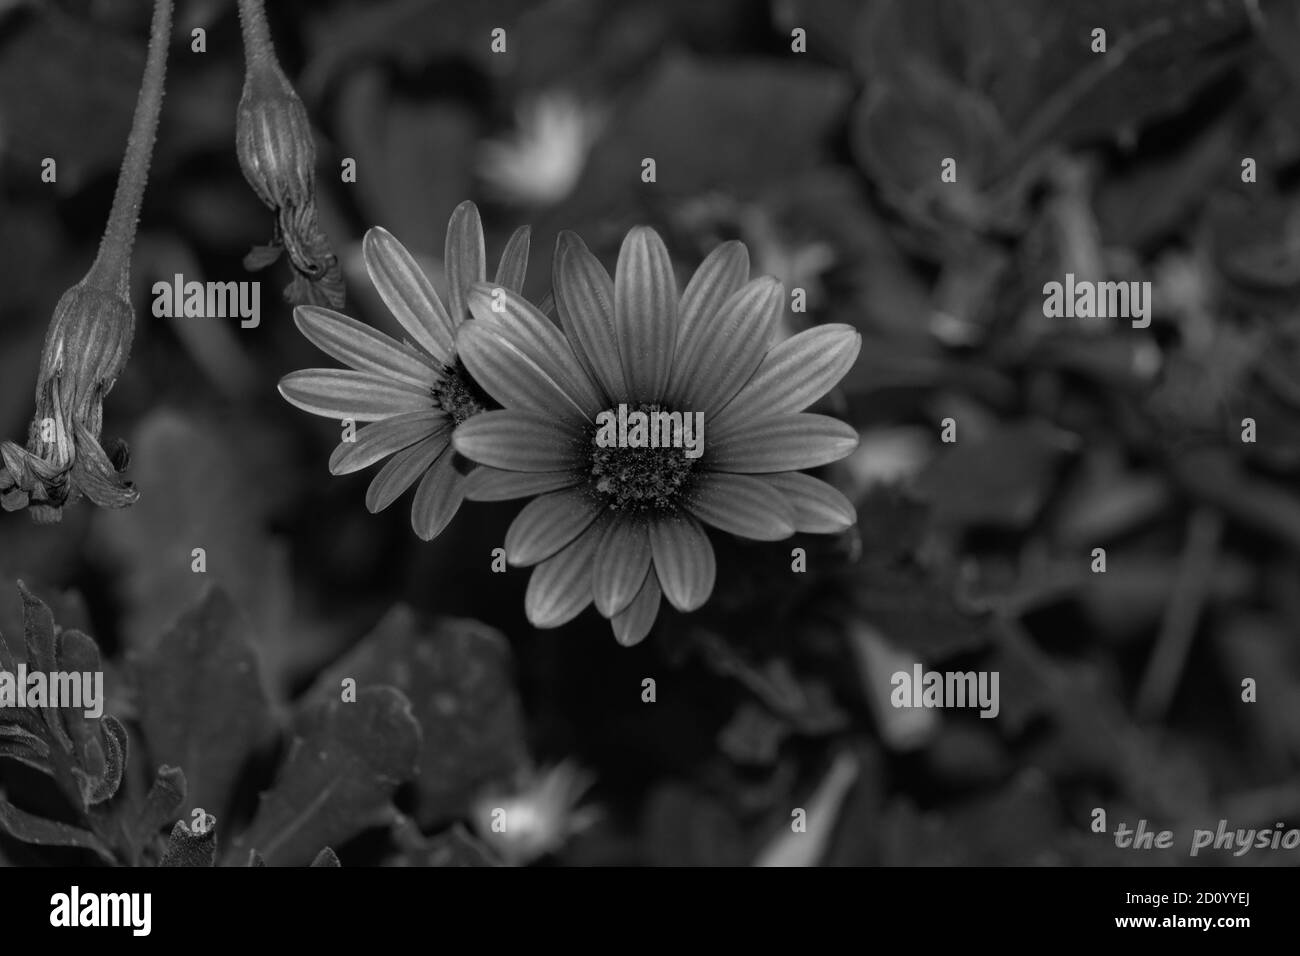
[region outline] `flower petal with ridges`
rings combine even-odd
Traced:
[[[579,446],[581,436],[557,423],[552,416],[515,410],[500,410],[480,413],[462,424],[455,431],[453,440],[458,451],[475,462],[510,471],[549,472],[574,469],[580,462]]]
[[[584,372],[564,334],[536,308],[521,296],[507,289],[482,283],[475,285],[469,296],[469,307],[476,320],[485,325],[551,376],[555,382],[571,400],[584,418],[591,420],[604,406],[603,399],[588,375]],[[497,312],[495,306],[498,302],[503,311]]]
[[[586,422],[589,418],[582,407],[549,372],[550,364],[538,364],[490,323],[476,321],[463,324],[457,334],[457,347],[460,358],[479,386],[504,407],[549,410],[576,422]]]
[[[608,619],[622,612],[633,602],[641,588],[649,571],[652,557],[648,530],[644,521],[633,519],[617,519],[610,522],[610,527],[597,548],[593,578],[593,599],[598,612]]]
[[[611,623],[616,642],[624,646],[634,646],[647,636],[657,617],[662,595],[658,580],[654,570],[649,569],[644,581],[636,596],[626,609],[612,618]]]
[[[568,622],[582,612],[592,601],[591,574],[596,547],[605,530],[603,521],[595,521],[576,540],[537,566],[530,577],[525,596],[525,609],[528,620],[537,628],[553,628]]]
[[[553,283],[557,310],[562,327],[580,362],[592,378],[604,391],[604,405],[612,404],[613,398],[627,393],[614,318],[614,285],[606,270],[576,234],[565,231],[558,237],[553,268]]]
[[[581,479],[571,471],[547,472],[522,472],[506,471],[481,465],[468,476],[465,492],[467,500],[484,502],[509,500],[541,494],[578,484]]]
[[[669,389],[669,403],[674,407],[703,412],[707,421],[737,394],[760,366],[768,349],[773,331],[784,304],[784,291],[778,280],[762,276],[748,283],[727,299],[715,313],[698,321],[678,344],[679,353],[673,368],[673,383]]]
[[[793,508],[796,531],[806,533],[836,533],[844,531],[856,524],[857,519],[855,507],[840,491],[822,480],[800,472],[763,475],[759,478],[772,486],[788,500]]]
[[[529,566],[550,557],[577,537],[605,510],[605,504],[583,489],[569,488],[541,495],[528,503],[510,525],[505,538],[506,559],[512,565]]]
[[[773,347],[745,386],[711,423],[715,434],[735,421],[802,412],[834,387],[854,364],[861,348],[861,334],[855,329],[845,324],[827,324],[810,328]]]
[[[448,305],[454,326],[459,326],[467,316],[467,292],[474,284],[486,278],[486,256],[481,219],[476,206],[468,200],[458,205],[450,218],[446,235],[444,262],[448,287]]]
[[[500,259],[494,279],[494,285],[505,287],[516,293],[522,294],[526,277],[531,236],[531,227],[521,226],[514,231],[508,241]]]
[[[363,238],[363,255],[368,273],[373,284],[393,316],[417,344],[444,365],[451,364],[454,354],[454,325],[431,283],[405,247],[383,228],[373,226]]]
[[[438,373],[431,360],[367,325],[340,313],[318,306],[298,306],[293,312],[294,322],[306,338],[324,352],[355,370],[372,372],[393,377],[416,387],[427,388],[436,380]]]
[[[697,322],[713,316],[731,296],[749,281],[750,262],[747,248],[740,241],[732,240],[718,246],[702,262],[688,283],[681,299],[679,314],[679,338],[689,335]],[[682,352],[679,345],[678,356]]]
[[[680,514],[661,518],[650,523],[649,533],[654,565],[664,595],[675,608],[684,612],[696,610],[705,603],[712,592],[716,576],[716,559],[712,545],[700,524],[692,516]]]
[[[453,449],[447,446],[425,473],[417,489],[413,502],[411,516],[412,527],[418,537],[426,541],[432,540],[444,529],[459,508],[464,496],[465,473],[460,469],[470,464],[459,457]]]
[[[393,456],[376,475],[367,489],[366,506],[370,512],[377,513],[383,510],[404,493],[447,448],[449,440],[444,432],[425,439]]]
[[[757,478],[742,474],[710,473],[702,476],[686,500],[686,509],[704,523],[738,536],[761,541],[773,541],[787,538],[795,532],[795,512],[788,500],[772,486]]]
[[[428,391],[397,383],[373,373],[332,369],[313,369],[288,373],[277,386],[283,398],[302,410],[324,417],[342,420],[350,418],[356,421],[374,421],[395,415],[427,409],[431,403]]]
[[[654,230],[641,226],[631,230],[622,242],[614,279],[614,318],[624,377],[630,393],[628,397],[632,404],[657,402],[662,399],[672,365],[676,342],[678,294],[670,257],[662,240]]]
[[[340,443],[332,454],[328,464],[332,475],[345,475],[361,470],[432,435],[442,433],[449,436],[452,421],[442,412],[435,409],[426,409],[383,419],[358,430],[354,441]]]
[[[858,443],[857,433],[851,426],[827,416],[801,413],[754,420],[743,420],[729,426],[724,434],[715,436],[705,450],[704,460],[709,470],[737,473],[770,473],[812,468],[838,460],[850,454]]]

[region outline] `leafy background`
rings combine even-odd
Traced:
[[[337,429],[288,408],[273,389],[281,374],[322,363],[266,282],[262,324],[152,318],[147,290],[158,277],[244,278],[240,259],[272,226],[235,164],[233,125],[243,66],[232,3],[192,0],[178,9],[178,38],[205,27],[206,54],[177,41],[135,264],[135,354],[107,404],[105,434],[129,437],[141,503],[115,514],[77,507],[55,528],[0,514],[0,632],[17,658],[105,662],[111,715],[93,725],[56,712],[0,731],[0,864],[110,863],[321,865],[634,864],[1296,864],[1294,851],[1186,854],[1191,828],[1300,826],[1300,365],[1300,16],[1286,0],[839,0],[715,1],[273,0],[269,13],[277,47],[316,124],[323,223],[343,258],[351,313],[393,330],[360,265],[360,235],[383,224],[439,277],[443,226],[458,201],[478,201],[495,250],[518,223],[534,225],[528,294],[544,296],[556,232],[575,228],[609,264],[630,225],[649,222],[667,238],[683,275],[721,238],[743,238],[761,271],[808,291],[808,312],[787,314],[788,332],[822,321],[852,322],[865,336],[861,359],[827,407],[860,429],[860,450],[825,474],[859,504],[856,532],[771,546],[720,541],[716,596],[695,616],[664,614],[644,645],[623,650],[592,613],[554,632],[530,629],[521,612],[526,571],[489,571],[514,507],[468,505],[435,543],[417,541],[401,504],[376,517],[362,507],[365,477],[330,478],[325,465]],[[0,17],[0,434],[25,435],[41,339],[56,297],[86,270],[102,228],[143,62],[147,4],[6,1]],[[929,668],[998,670],[1002,713],[893,711],[888,674],[919,659]],[[1154,323],[1042,318],[1042,284],[1065,275],[1154,283]],[[1126,852],[1088,829],[1092,808],[1178,833],[1174,851]],[[549,831],[494,835],[488,811],[517,799],[549,811]],[[537,125],[513,179],[482,157]],[[579,813],[544,785],[559,762],[567,779],[592,781]],[[567,134],[535,119],[548,100],[587,118]],[[39,182],[42,157],[58,158],[57,184]],[[940,160],[958,159],[958,183],[939,183]],[[337,181],[341,158],[357,159],[357,183]],[[807,573],[791,573],[789,547],[807,549]],[[488,33],[506,27],[507,53],[491,54]],[[957,420],[957,443],[939,443],[942,418]],[[342,678],[358,681],[357,703],[339,702]],[[809,811],[808,833],[790,832],[794,807]],[[1258,680],[1258,703],[1241,702],[1242,678]],[[1092,28],[1107,29],[1108,52],[1090,52]],[[657,159],[657,183],[639,181],[644,156]],[[206,548],[207,574],[190,572],[193,547]],[[1241,442],[1242,418],[1256,419],[1258,442]],[[791,52],[793,28],[807,30],[807,53]],[[1106,573],[1090,571],[1094,547],[1107,549]],[[1242,158],[1256,160],[1258,182],[1242,183]]]

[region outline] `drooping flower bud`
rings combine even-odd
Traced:
[[[245,267],[251,270],[263,269],[277,260],[282,246],[287,252],[296,277],[284,294],[292,304],[316,304],[339,308],[344,304],[342,279],[337,260],[318,223],[315,190],[315,147],[306,108],[278,63],[270,39],[261,0],[240,0],[241,21],[244,29],[246,75],[236,121],[236,153],[245,178],[263,203],[278,215],[272,245],[255,247],[245,259]]]
[[[120,296],[82,282],[67,290],[57,304],[45,340],[36,390],[36,411],[30,426],[27,449],[6,441],[0,449],[6,468],[0,475],[0,502],[7,511],[29,506],[34,519],[43,523],[59,521],[61,508],[84,495],[101,507],[125,507],[138,499],[138,492],[121,478],[99,441],[103,416],[103,400],[113,386],[129,355],[134,321],[129,303]]]
[[[45,524],[60,520],[63,507],[85,496],[101,507],[125,507],[138,499],[138,492],[118,474],[126,465],[125,445],[115,441],[111,455],[100,443],[104,400],[127,362],[133,336],[134,318],[128,297],[131,254],[160,113],[172,19],[172,0],[155,0],[146,66],[110,214],[97,257],[84,278],[65,292],[57,303],[46,334],[36,386],[36,410],[30,425],[26,449],[9,441],[0,442],[0,504],[7,512],[27,507],[35,520]]]
[[[249,64],[238,109],[236,136],[237,153],[245,177],[264,204],[271,208],[288,207],[303,208],[313,200],[316,151],[305,106],[275,60],[259,59]]]

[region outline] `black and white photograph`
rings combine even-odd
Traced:
[[[1096,873],[1094,888],[1059,892],[1056,931],[1177,942],[1197,932],[1228,947],[1286,924],[1276,870],[1300,866],[1300,4],[1291,0],[0,0],[0,883],[39,887],[36,909],[5,908],[4,924],[171,939],[159,868],[457,869],[457,874],[220,876],[231,931],[241,931],[240,898],[325,885],[447,893],[565,894],[565,907],[603,912],[568,874],[470,874],[463,868],[634,870],[639,898],[733,890],[828,899],[868,879],[875,919],[921,905],[891,879],[924,868],[1011,915],[1013,894]],[[838,870],[817,878],[737,873],[762,868]],[[763,926],[758,896],[741,921]]]

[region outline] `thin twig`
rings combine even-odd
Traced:
[[[1224,523],[1222,514],[1216,509],[1202,506],[1195,509],[1188,519],[1186,540],[1178,573],[1156,644],[1138,693],[1136,711],[1140,719],[1154,721],[1161,719],[1167,712],[1182,675],[1213,574]]]

